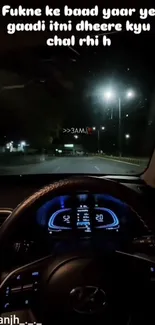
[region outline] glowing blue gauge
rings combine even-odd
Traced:
[[[71,213],[70,215],[71,208],[62,208],[64,209],[60,209],[53,213],[49,220],[48,225],[49,229],[52,230],[59,231],[64,230],[68,230],[73,229],[69,226],[71,223]]]
[[[113,228],[117,228],[119,225],[119,221],[115,213],[111,210],[107,208],[99,207],[95,207],[95,210],[100,211],[106,212],[105,213],[105,214],[110,214],[108,215],[112,218],[112,222],[110,223],[109,224],[109,220],[107,220],[107,223],[106,220],[106,215],[105,215],[105,217],[103,213],[96,214],[95,220],[97,223],[96,229],[97,228],[107,228],[105,229]],[[107,219],[110,219],[108,217]],[[101,225],[98,225],[99,224]]]
[[[49,211],[55,207],[56,206],[60,206],[62,209],[65,208],[66,204],[66,202],[69,200],[70,196],[65,195],[67,196],[60,196],[56,197],[51,200],[46,202],[38,209],[36,217],[37,219],[37,223],[43,227],[47,225],[47,218]]]
[[[127,206],[126,203],[117,198],[114,197],[107,194],[95,194],[94,197],[95,199],[95,203],[98,204],[100,200],[112,201],[110,202],[115,203],[121,206]]]

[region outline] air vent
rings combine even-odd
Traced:
[[[6,219],[11,213],[12,211],[12,209],[6,208],[0,208],[0,228],[1,226]]]

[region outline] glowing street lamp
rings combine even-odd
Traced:
[[[114,97],[114,93],[112,91],[108,91],[104,93],[104,97],[108,100],[112,99]]]
[[[122,107],[122,101],[121,97],[110,90],[104,93],[104,96],[107,100],[111,99],[115,97],[118,99],[118,103],[119,119],[119,154],[121,158],[122,155],[122,146],[121,129],[121,124],[122,116],[121,118],[122,113],[121,115]],[[129,99],[133,98],[135,95],[133,91],[131,90],[126,93],[126,97]],[[128,114],[125,116],[128,117]]]
[[[105,129],[105,127],[103,126],[99,126],[101,127],[97,128],[97,134],[98,148],[98,154],[100,151],[100,133],[101,129],[103,132]],[[92,127],[93,131],[96,131],[96,127]]]
[[[130,139],[130,134],[125,134],[125,138],[127,139]]]
[[[127,94],[128,99],[129,98],[133,98],[134,96],[134,92],[132,91],[128,91]]]
[[[26,146],[26,142],[25,141],[21,141],[20,145],[21,143],[21,146]]]

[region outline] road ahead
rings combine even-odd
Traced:
[[[0,175],[7,175],[32,174],[65,173],[73,173],[96,174],[133,174],[142,172],[146,166],[144,165],[139,166],[139,165],[119,161],[115,161],[111,159],[107,158],[102,158],[93,156],[95,157],[64,157],[58,158],[54,157],[50,160],[42,162],[37,164],[33,164],[18,166],[0,166]]]

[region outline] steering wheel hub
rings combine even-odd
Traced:
[[[77,287],[71,290],[70,294],[70,298],[72,307],[76,312],[84,314],[91,314],[100,312],[105,308],[106,302],[106,295],[105,293],[100,287],[96,286],[85,286],[81,287]]]
[[[111,318],[115,309],[115,317],[120,305],[124,307],[124,314],[127,318],[128,312],[128,299],[126,299],[125,291],[129,289],[123,285],[120,289],[120,282],[125,281],[125,272],[123,277],[123,274],[121,270],[121,266],[113,268],[112,265],[115,264],[115,254],[117,257],[117,253],[110,256],[103,256],[81,257],[79,256],[70,258],[64,261],[64,259],[49,270],[48,268],[47,273],[48,277],[44,300],[46,301],[45,308],[47,313],[52,310],[54,311],[55,315],[59,315],[59,310],[63,311],[64,315],[73,315],[79,317],[89,317],[101,315],[106,319]],[[46,273],[45,276],[47,278]]]

